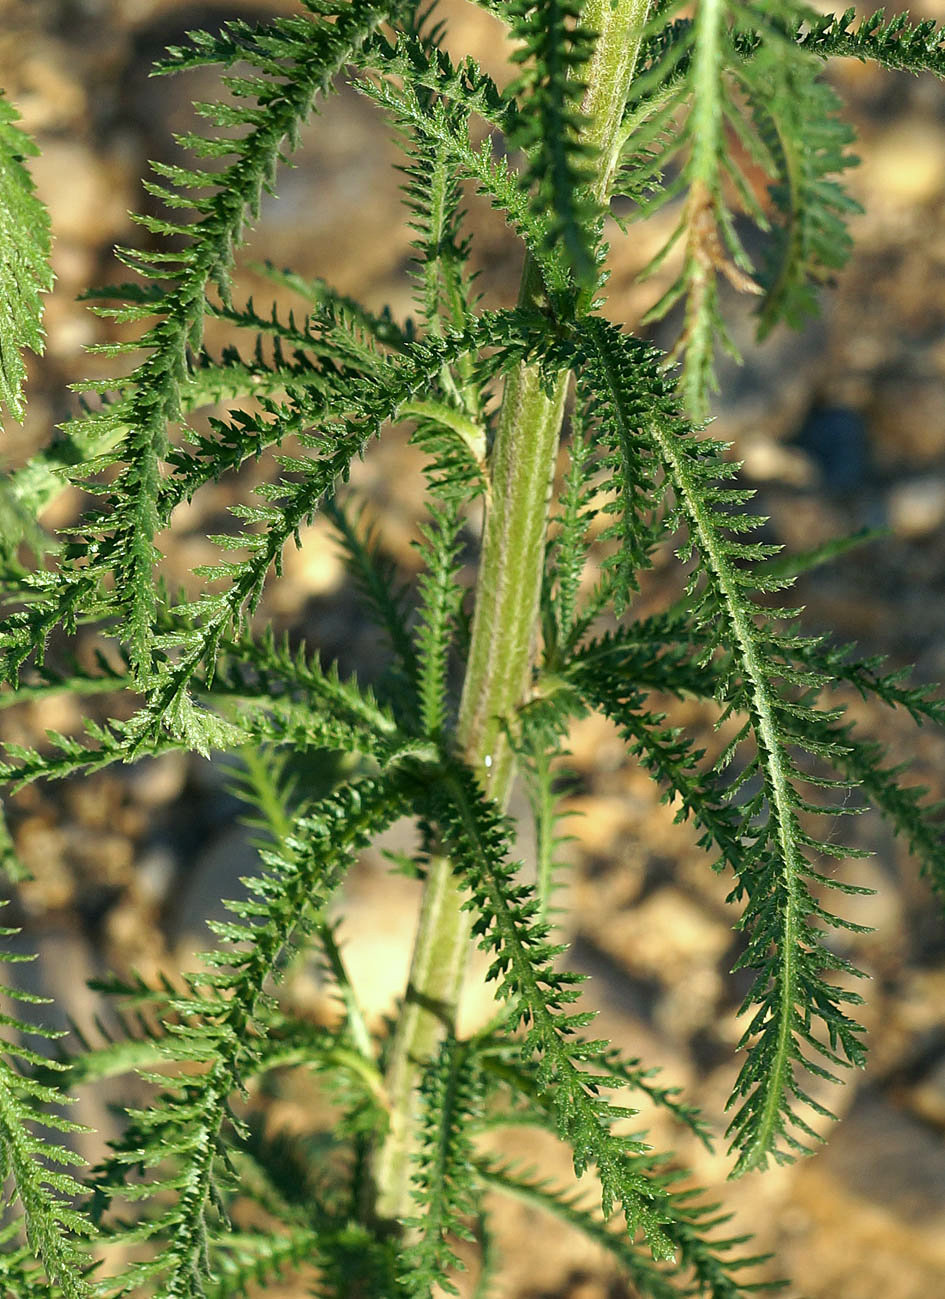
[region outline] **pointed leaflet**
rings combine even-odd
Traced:
[[[706,770],[692,741],[675,730],[659,729],[663,719],[649,715],[642,706],[642,691],[656,691],[717,701],[724,693],[724,677],[713,663],[699,660],[705,643],[677,618],[652,617],[586,644],[570,658],[563,676],[575,684],[587,702],[615,720],[643,762],[680,802],[680,815],[691,816],[706,832],[700,843],[708,848],[713,842],[722,855],[718,867],[731,862],[737,870],[745,840],[753,838],[750,821],[761,804],[735,799],[737,791],[718,765]],[[858,737],[852,724],[830,723],[829,732],[835,745],[829,764],[854,788],[891,819],[895,832],[902,834],[934,890],[945,898],[945,804],[922,802],[928,791],[919,786],[901,784],[910,764],[884,768],[880,743]],[[945,704],[926,685],[904,686],[901,671],[880,675],[881,659],[852,660],[852,646],[796,646],[797,658],[838,685],[852,684],[864,698],[874,697],[910,712],[918,725],[928,718],[941,723]],[[789,557],[759,566],[764,573],[776,568],[790,573],[804,567],[803,557]],[[815,744],[824,741],[822,724],[810,735]]]
[[[526,1051],[535,1057],[525,1068],[537,1102],[556,1123],[561,1135],[572,1147],[576,1175],[596,1166],[605,1218],[620,1204],[631,1240],[640,1229],[655,1262],[681,1261],[697,1278],[697,1293],[715,1299],[740,1299],[752,1286],[739,1284],[736,1273],[758,1260],[729,1257],[738,1240],[713,1239],[712,1229],[725,1220],[687,1190],[674,1191],[671,1184],[678,1178],[664,1167],[666,1161],[634,1139],[613,1132],[613,1123],[636,1113],[607,1099],[606,1092],[641,1083],[605,1041],[585,1041],[579,1033],[593,1018],[592,1013],[567,1011],[577,998],[581,977],[554,968],[552,962],[562,949],[550,943],[533,888],[519,882],[515,864],[508,859],[507,827],[497,811],[479,792],[472,773],[450,767],[430,789],[426,798],[456,869],[471,894],[470,909],[474,909],[473,931],[494,958],[489,977],[497,980],[510,1009],[508,1032],[521,1025]],[[515,1056],[522,1056],[520,1039],[510,1044]],[[491,1044],[483,1052],[483,1067],[488,1070]]]
[[[476,1159],[476,1171],[487,1185],[550,1215],[583,1233],[612,1256],[641,1299],[678,1299],[682,1295],[700,1296],[704,1299],[743,1299],[751,1294],[780,1288],[781,1282],[739,1281],[737,1273],[766,1261],[767,1256],[743,1257],[734,1252],[747,1238],[742,1236],[706,1241],[706,1234],[728,1221],[729,1215],[717,1213],[718,1206],[694,1199],[691,1189],[676,1194],[677,1225],[681,1261],[692,1271],[692,1284],[681,1292],[674,1269],[665,1270],[645,1256],[624,1233],[616,1232],[593,1212],[580,1190],[562,1190],[529,1169],[523,1169],[495,1159]]]
[[[815,291],[846,263],[853,244],[844,220],[862,209],[844,190],[839,179],[843,171],[858,161],[846,151],[854,137],[852,129],[839,117],[840,99],[819,76],[820,68],[811,60],[783,60],[775,50],[746,61],[743,75],[760,136],[765,139],[776,168],[776,178],[769,188],[776,214],[759,279],[765,295],[759,309],[759,338],[764,338],[781,318],[796,329],[819,310]]]
[[[717,388],[714,370],[716,341],[733,350],[719,308],[717,280],[720,272],[740,291],[758,292],[751,275],[752,268],[734,228],[725,182],[728,174],[742,200],[750,202],[750,193],[726,137],[726,128],[739,122],[740,111],[725,73],[737,59],[733,43],[735,14],[745,15],[727,0],[699,0],[692,22],[678,27],[678,39],[665,55],[665,72],[658,65],[647,80],[658,83],[664,76],[669,87],[667,103],[657,121],[663,123],[671,109],[689,101],[684,124],[661,139],[646,167],[652,175],[666,170],[681,150],[688,150],[679,181],[658,188],[646,211],[670,201],[682,189],[688,191],[683,212],[671,235],[644,273],[655,271],[678,241],[683,245],[682,265],[672,284],[648,313],[647,320],[661,319],[681,298],[685,305],[684,323],[674,356],[683,357],[680,388],[685,407],[696,419],[704,416],[710,394]],[[661,26],[679,5],[659,14]]]
[[[839,56],[855,57],[863,61],[872,60],[889,69],[907,71],[915,74],[926,71],[945,79],[945,39],[942,28],[931,18],[912,24],[908,12],[900,12],[887,19],[885,9],[880,9],[856,23],[856,10],[850,7],[840,14],[812,15],[808,25],[798,35],[799,44],[822,57]]]
[[[818,81],[819,67],[794,35],[814,16],[797,0],[776,0],[764,5],[733,0],[699,0],[694,16],[667,26],[667,18],[683,6],[674,4],[660,12],[645,52],[648,62],[635,86],[637,97],[627,118],[627,186],[644,216],[686,191],[683,215],[645,273],[659,269],[677,244],[682,246],[682,266],[646,318],[661,319],[681,300],[685,306],[682,331],[672,356],[683,360],[679,386],[685,407],[694,418],[703,419],[716,383],[714,356],[717,343],[738,358],[721,311],[720,275],[738,292],[768,295],[761,309],[762,333],[782,316],[793,323],[813,308],[812,288],[844,261],[849,244],[843,219],[857,208],[840,187],[839,175],[852,161],[845,152],[850,131],[836,120],[833,94]],[[736,214],[741,211],[763,230],[769,229],[769,212],[757,178],[760,171],[768,176],[775,207],[772,237],[761,282],[736,229]],[[682,150],[686,154],[678,179],[662,180]],[[680,130],[675,117],[683,106],[687,111]]]

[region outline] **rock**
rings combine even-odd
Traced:
[[[576,795],[566,800],[562,810],[568,814],[567,831],[576,841],[579,851],[590,857],[609,857],[619,839],[624,839],[634,819],[634,809],[624,796],[588,795]]]
[[[29,708],[31,721],[38,733],[44,734],[50,730],[66,734],[80,733],[82,725],[82,713],[79,701],[76,697],[63,693],[39,698],[31,702]]]
[[[920,1119],[941,1131],[945,1131],[945,1058],[940,1058],[909,1091],[907,1098],[911,1110]]]
[[[37,814],[26,817],[15,830],[15,846],[17,854],[32,878],[22,884],[19,889],[19,899],[28,913],[39,914],[58,911],[73,902],[75,897],[75,882],[66,864],[67,841],[64,829],[51,823],[47,815]]]
[[[614,724],[598,713],[591,713],[573,723],[569,738],[569,761],[580,771],[616,770],[624,763],[626,746]]]
[[[125,206],[120,192],[116,194],[110,169],[96,152],[75,140],[50,139],[44,142],[41,154],[30,162],[30,168],[39,196],[49,208],[53,232],[57,239],[97,245],[110,229],[123,226],[125,221]]]
[[[147,807],[154,808],[172,802],[182,794],[187,778],[189,762],[187,754],[173,751],[154,757],[146,757],[137,761],[127,774],[126,781],[134,798]]]
[[[674,886],[666,886],[652,894],[636,907],[602,919],[599,935],[600,945],[628,968],[650,976],[662,978],[670,982],[687,977],[694,967],[715,966],[731,942],[730,932],[693,899]]]
[[[336,590],[344,580],[346,571],[340,545],[334,530],[323,516],[317,516],[313,523],[300,530],[301,548],[290,541],[284,549],[284,580],[274,585],[270,595],[271,606],[280,611],[291,612],[297,609],[303,600],[313,595],[327,595]]]
[[[177,873],[177,862],[172,852],[165,846],[157,844],[152,847],[136,862],[135,879],[136,892],[143,903],[158,907],[164,903],[170,892]]]
[[[81,126],[88,111],[88,100],[86,89],[74,72],[66,67],[64,51],[51,43],[37,42],[34,50],[20,62],[18,72],[22,87],[16,95],[16,104],[23,128],[31,134],[44,131],[71,129]]]

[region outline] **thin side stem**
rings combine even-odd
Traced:
[[[458,720],[457,743],[467,763],[479,773],[484,790],[503,808],[507,803],[514,775],[514,758],[506,731],[527,692],[538,641],[539,604],[551,493],[569,375],[564,371],[549,384],[533,366],[521,366],[507,378],[490,468],[491,491],[486,517],[469,655]],[[384,1219],[402,1219],[411,1212],[410,1185],[415,1138],[417,1088],[425,1064],[454,1018],[469,942],[469,924],[448,858],[437,858],[429,865],[407,996],[395,1033],[386,1077],[391,1113],[389,1133],[373,1164],[377,1214]],[[621,144],[620,127],[650,0],[587,0],[581,22],[600,34],[593,55],[582,72],[587,88],[581,108],[588,119],[582,134],[597,151],[599,164],[592,190],[603,205],[611,189]],[[541,288],[535,265],[526,257],[519,300],[537,306]]]

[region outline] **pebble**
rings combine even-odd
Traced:
[[[940,1058],[912,1089],[908,1097],[909,1106],[918,1118],[945,1132],[945,1059]]]
[[[815,484],[816,474],[812,460],[802,449],[784,445],[767,437],[759,436],[747,440],[739,444],[739,456],[743,462],[743,472],[746,477],[757,482],[773,481],[796,487],[810,487]]]
[[[298,608],[299,600],[315,595],[327,595],[337,590],[345,579],[345,565],[335,531],[324,517],[318,515],[312,524],[300,530],[301,548],[290,541],[284,549],[283,560],[284,581],[274,585],[270,595],[273,607],[288,612]]]
[[[591,713],[573,723],[568,744],[570,759],[578,770],[587,772],[594,771],[612,771],[621,767],[625,759],[626,746],[615,725],[597,713]]]
[[[945,477],[935,475],[912,479],[898,484],[890,490],[888,498],[888,512],[890,524],[897,536],[909,541],[926,537],[935,532],[945,521]]]
[[[177,874],[177,862],[174,855],[166,846],[155,844],[136,862],[135,881],[138,896],[143,903],[159,907],[169,895]]]
[[[64,694],[49,695],[35,700],[30,704],[30,719],[37,732],[44,734],[49,730],[66,734],[74,733],[81,730],[82,713],[79,701],[76,697]]]
[[[79,243],[100,239],[103,231],[124,224],[125,216],[120,193],[116,195],[111,170],[97,152],[75,140],[51,139],[44,141],[41,153],[31,161],[30,167],[38,195],[48,207],[56,239],[73,240]]]
[[[66,864],[67,845],[65,832],[59,827],[51,825],[46,815],[31,815],[22,821],[15,834],[15,850],[32,878],[20,885],[19,898],[26,911],[34,915],[57,911],[70,905],[75,899],[75,882]]]
[[[841,493],[853,491],[861,485],[869,470],[869,450],[866,425],[861,415],[855,410],[841,406],[826,405],[816,407],[810,411],[795,439],[796,446],[808,454],[820,469],[824,487],[830,492]]]
[[[135,799],[149,808],[157,807],[174,801],[182,793],[187,778],[189,763],[188,755],[178,752],[169,752],[156,757],[144,758],[135,763],[126,778]]]
[[[867,412],[871,444],[875,448],[877,461],[884,466],[926,467],[945,455],[945,380],[939,375],[929,377],[913,374],[901,374],[880,380]]]
[[[48,130],[74,129],[84,118],[88,110],[88,97],[81,81],[67,71],[55,46],[40,45],[34,54],[21,60],[19,72],[22,88],[16,95],[16,103],[23,129],[32,134]]]
[[[857,188],[868,192],[871,200],[887,206],[911,207],[927,202],[940,194],[945,183],[945,133],[936,122],[911,117],[907,122],[898,122],[888,127],[864,150]]]
[[[830,1131],[828,1143],[816,1158],[798,1167],[791,1200],[810,1215],[810,1231],[797,1230],[790,1240],[782,1240],[782,1258],[800,1292],[812,1299],[848,1299],[911,1299],[940,1293],[945,1267],[943,1194],[945,1190],[945,1149],[925,1125],[898,1109],[879,1093],[863,1093],[844,1122]],[[838,1236],[847,1242],[846,1250],[837,1249]]]
[[[575,795],[567,800],[564,809],[570,818],[567,824],[568,833],[574,837],[583,853],[592,857],[606,857],[627,834],[633,823],[635,811],[625,796],[587,795]]]
[[[724,992],[723,980],[719,971],[707,965],[700,964],[687,972],[684,978],[666,988],[657,1006],[656,1021],[664,1033],[673,1041],[684,1041],[702,1030],[716,1018],[717,1009]]]

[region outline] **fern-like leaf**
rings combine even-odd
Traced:
[[[505,158],[495,160],[490,140],[477,147],[471,143],[469,118],[456,116],[450,109],[454,102],[464,103],[471,113],[490,112],[491,100],[475,80],[466,88],[463,75],[457,75],[441,50],[434,61],[428,62],[428,78],[418,86],[416,77],[403,84],[386,74],[375,79],[363,78],[357,88],[387,111],[399,129],[440,147],[455,169],[458,177],[472,180],[522,239],[532,256],[547,293],[554,301],[566,301],[570,292],[568,268],[559,244],[548,237],[549,221],[547,213],[536,209]],[[398,75],[403,65],[395,55],[384,70]],[[442,95],[429,96],[420,92],[424,88],[442,89]]]
[[[422,551],[427,561],[427,569],[417,581],[421,600],[420,622],[417,635],[418,679],[421,721],[425,735],[436,738],[441,735],[448,718],[447,683],[450,650],[462,602],[463,591],[457,580],[459,569],[458,557],[461,520],[456,502],[432,507],[430,522],[422,526],[424,541]]]
[[[125,612],[133,668],[143,682],[153,670],[155,602],[152,570],[159,557],[153,539],[159,527],[160,464],[167,452],[167,424],[181,417],[181,391],[189,370],[188,351],[199,347],[209,287],[216,286],[225,299],[234,249],[241,237],[247,216],[256,216],[262,192],[269,188],[284,150],[294,146],[317,93],[327,91],[335,74],[387,17],[387,7],[341,6],[335,22],[285,18],[255,32],[243,25],[225,32],[219,41],[195,33],[193,53],[174,51],[160,72],[211,62],[247,61],[270,76],[230,80],[237,104],[203,106],[201,112],[218,126],[241,126],[245,134],[225,141],[192,137],[185,142],[197,153],[236,155],[222,171],[213,173],[171,168],[167,177],[184,200],[195,187],[213,189],[209,197],[189,197],[198,219],[186,225],[158,221],[156,233],[189,238],[189,246],[173,254],[124,251],[124,260],[149,280],[171,282],[152,305],[158,319],[136,343],[149,351],[126,386],[129,395],[109,408],[108,426],[125,430],[121,452],[124,466],[93,526],[96,534],[107,514],[107,540],[94,542],[92,571],[112,570],[118,606]],[[78,579],[87,591],[90,573]]]
[[[347,565],[356,585],[375,621],[384,633],[395,655],[398,668],[412,689],[416,689],[417,665],[414,647],[408,627],[408,611],[409,590],[397,577],[395,564],[380,548],[376,528],[364,523],[364,506],[353,519],[336,499],[325,502],[324,512],[334,525],[343,547]],[[409,716],[411,709],[409,703],[405,712]]]
[[[673,109],[690,99],[683,129],[668,135],[647,166],[654,171],[666,169],[682,148],[689,148],[678,183],[662,186],[649,208],[662,204],[684,187],[687,191],[685,207],[676,229],[647,269],[650,273],[660,265],[677,242],[683,243],[682,266],[675,280],[646,316],[649,321],[662,318],[681,298],[686,303],[683,329],[674,355],[684,358],[680,386],[684,406],[696,418],[704,418],[710,393],[715,389],[714,358],[716,343],[734,351],[719,307],[717,275],[722,274],[740,291],[758,292],[751,263],[737,235],[724,182],[726,178],[733,180],[738,194],[757,218],[764,218],[726,142],[726,127],[741,135],[741,111],[725,73],[737,59],[734,41],[737,25],[745,22],[747,13],[726,0],[701,0],[691,23],[678,27],[678,39],[665,57],[666,67],[649,79],[671,78],[672,89],[649,135],[662,126]],[[669,15],[661,13],[661,27]],[[682,63],[684,75],[675,76]]]
[[[659,268],[677,245],[682,246],[682,266],[646,319],[660,319],[682,300],[685,320],[672,357],[683,361],[679,386],[684,406],[695,419],[703,419],[716,384],[714,360],[716,345],[739,357],[723,318],[719,289],[720,275],[738,291],[765,296],[759,308],[762,335],[781,317],[796,325],[816,307],[813,292],[845,260],[850,244],[843,220],[857,208],[841,186],[842,171],[854,161],[845,150],[851,134],[837,119],[835,96],[818,78],[819,68],[802,33],[818,21],[802,2],[780,0],[774,5],[738,4],[725,0],[701,0],[693,18],[667,22],[676,5],[660,11],[643,51],[643,66],[625,124],[628,149],[623,186],[644,215],[686,191],[681,219],[644,274]],[[762,231],[774,226],[763,270],[758,273],[737,232],[735,218],[740,208]],[[774,213],[769,212],[752,173],[761,170],[769,176]],[[677,179],[663,180],[682,152],[683,162]],[[674,123],[680,111],[686,112],[681,131]]]
[[[295,1270],[315,1264],[320,1260],[321,1237],[317,1231],[303,1226],[294,1226],[287,1231],[274,1234],[232,1232],[215,1244],[210,1263],[214,1279],[204,1287],[204,1299],[226,1299],[258,1292],[259,1287],[282,1281]]]
[[[228,904],[236,919],[213,927],[227,946],[205,956],[206,970],[190,977],[188,994],[172,1000],[171,1008],[180,1018],[167,1039],[166,1058],[201,1065],[201,1072],[181,1075],[151,1109],[130,1111],[130,1128],[100,1175],[99,1190],[116,1189],[120,1194],[171,1200],[153,1218],[143,1220],[137,1230],[141,1238],[163,1242],[161,1251],[152,1259],[130,1265],[120,1294],[152,1281],[161,1299],[190,1299],[201,1294],[209,1244],[216,1234],[213,1211],[220,1130],[229,1113],[229,1097],[257,1057],[256,1038],[265,1036],[268,999],[263,987],[297,924],[328,900],[352,854],[405,809],[405,778],[392,774],[380,780],[360,782],[313,805],[278,849],[261,854],[268,872],[249,882],[251,898]],[[125,1169],[138,1166],[153,1179],[137,1192],[125,1183]],[[173,1169],[174,1157],[184,1157],[184,1173]]]
[[[745,75],[760,134],[767,142],[779,176],[769,190],[780,219],[774,221],[764,267],[759,277],[765,296],[759,308],[759,338],[764,338],[780,318],[796,329],[818,310],[815,290],[846,263],[852,244],[844,219],[861,210],[838,183],[841,173],[857,161],[847,150],[854,136],[851,129],[839,116],[840,101],[832,89],[820,79],[816,66],[807,62],[755,58],[746,65]]]
[[[579,407],[572,415],[570,439],[568,445],[569,462],[556,523],[559,531],[552,534],[546,553],[543,605],[548,612],[545,629],[545,662],[553,665],[559,646],[566,645],[572,634],[577,616],[578,596],[586,559],[586,533],[595,513],[592,503],[595,492],[598,463],[593,440],[585,427],[587,411]]]
[[[613,437],[627,427],[641,431],[676,495],[676,521],[688,528],[689,540],[679,552],[683,560],[700,555],[689,584],[693,617],[709,656],[719,653],[726,662],[720,702],[748,717],[736,743],[753,733],[757,748],[744,767],[743,780],[756,773],[763,785],[767,820],[740,851],[740,881],[748,904],[741,924],[750,937],[740,964],[757,972],[742,1010],[757,1004],[741,1044],[750,1048],[736,1084],[737,1111],[728,1129],[740,1154],[736,1171],[764,1165],[770,1156],[788,1160],[816,1135],[797,1105],[827,1112],[800,1086],[800,1069],[830,1076],[838,1064],[863,1064],[862,1031],[843,1008],[860,1000],[857,994],[827,981],[823,971],[854,968],[825,945],[823,926],[844,924],[813,899],[808,882],[813,876],[841,890],[853,887],[814,871],[810,853],[838,854],[835,846],[811,837],[801,826],[799,812],[814,810],[800,795],[796,783],[804,778],[793,755],[799,750],[830,756],[838,746],[828,727],[830,716],[786,697],[774,684],[783,680],[808,689],[823,682],[819,674],[791,665],[791,652],[806,641],[778,630],[771,620],[777,614],[758,605],[755,592],[786,584],[761,577],[752,566],[770,557],[771,547],[738,538],[758,525],[758,519],[732,510],[746,502],[746,492],[720,486],[734,471],[714,444],[694,439],[674,417],[652,360],[645,361],[637,344],[598,319],[582,326],[597,383],[609,392]],[[651,368],[650,381],[643,380],[640,365]]]
[[[745,1242],[745,1237],[731,1237],[713,1242],[716,1253],[712,1260],[688,1249],[702,1234],[725,1223],[729,1216],[716,1213],[718,1206],[693,1203],[686,1193],[678,1195],[682,1262],[692,1271],[682,1290],[677,1279],[647,1258],[622,1234],[616,1232],[595,1214],[580,1191],[564,1191],[529,1170],[524,1170],[500,1161],[478,1159],[476,1171],[487,1185],[544,1212],[576,1229],[610,1254],[642,1299],[677,1299],[680,1294],[709,1299],[727,1299],[779,1288],[780,1282],[740,1282],[738,1272],[766,1262],[767,1256],[740,1257],[732,1253]]]

